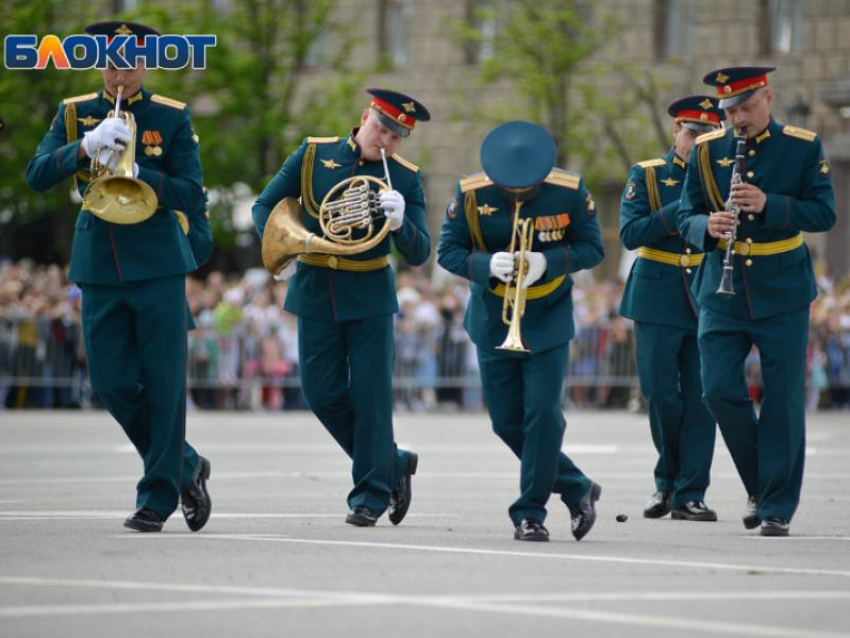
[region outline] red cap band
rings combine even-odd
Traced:
[[[764,87],[768,85],[768,79],[766,74],[747,78],[730,83],[717,86],[717,95],[721,98],[727,98],[748,91]]]
[[[683,120],[705,123],[709,123],[717,125],[721,122],[718,114],[714,112],[697,110],[695,109],[686,109],[678,112],[675,118],[677,122]]]
[[[399,124],[409,129],[414,129],[416,121],[414,117],[405,113],[388,102],[373,96],[370,106],[385,115],[389,117]]]

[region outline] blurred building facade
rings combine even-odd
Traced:
[[[629,62],[641,71],[654,72],[664,79],[663,105],[682,95],[707,92],[700,78],[714,68],[737,65],[777,66],[770,80],[777,94],[773,112],[779,121],[815,130],[821,137],[833,167],[839,222],[829,234],[809,238],[809,242],[837,273],[850,270],[850,220],[850,0],[718,0],[708,3],[691,0],[606,0],[592,3],[594,10],[618,14],[626,25],[615,40],[595,57],[593,62]],[[453,37],[458,23],[476,21],[476,7],[487,0],[340,0],[335,19],[353,26],[358,41],[351,58],[352,67],[368,71],[368,84],[391,87],[413,94],[431,109],[433,121],[422,125],[400,150],[407,159],[422,165],[429,205],[429,224],[436,235],[457,176],[479,171],[478,148],[490,124],[472,122],[464,113],[464,104],[515,104],[521,99],[508,81],[482,86],[479,64],[499,32],[495,25],[479,25],[486,35],[480,46],[463,46]],[[620,167],[612,167],[612,177],[595,189],[605,235],[607,257],[600,273],[615,276],[620,252],[617,228],[619,199],[625,177]],[[602,90],[617,91],[617,75],[601,73],[594,80]],[[321,64],[313,72],[322,75]]]

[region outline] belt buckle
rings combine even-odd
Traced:
[[[679,259],[679,263],[681,267],[688,267],[690,264],[690,255],[685,254],[681,254]]]
[[[736,250],[737,253],[743,256],[749,255],[751,251],[751,247],[749,243],[743,242],[735,242],[739,244]]]
[[[336,256],[332,255],[330,255],[327,260],[327,264],[329,268],[336,270],[338,269],[339,264],[339,260]]]

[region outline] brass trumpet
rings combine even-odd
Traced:
[[[507,335],[503,343],[496,349],[514,352],[531,352],[523,343],[521,335],[521,319],[525,311],[527,295],[527,289],[522,285],[528,272],[528,261],[526,255],[531,250],[533,238],[533,220],[529,218],[525,219],[520,219],[520,210],[522,202],[517,201],[515,205],[515,211],[513,229],[509,252],[516,255],[515,273],[505,284],[505,290],[502,314],[502,321],[509,326]]]
[[[90,169],[91,180],[84,193],[82,207],[106,221],[119,224],[135,224],[145,221],[155,213],[158,203],[157,196],[148,184],[134,177],[136,130],[135,118],[132,113],[120,111],[124,86],[119,86],[115,102],[115,108],[112,117],[123,119],[131,133],[130,141],[122,151],[112,149],[106,162],[101,163],[99,159],[102,149],[98,149],[91,162]],[[118,160],[115,170],[109,170],[109,164],[117,153]]]
[[[301,205],[294,198],[286,198],[276,205],[267,222],[262,239],[262,257],[265,268],[274,275],[278,275],[301,254],[317,253],[335,255],[353,255],[368,251],[378,245],[389,234],[390,220],[385,218],[383,224],[379,226],[376,222],[383,214],[380,204],[380,193],[391,190],[392,186],[385,154],[381,148],[385,179],[366,175],[351,176],[336,184],[324,197],[319,208],[319,222],[323,236],[307,231],[303,224]]]

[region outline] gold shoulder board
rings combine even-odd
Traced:
[[[666,165],[666,161],[657,157],[656,159],[652,159],[643,161],[637,163],[637,167],[638,166],[645,169],[648,168]]]
[[[308,137],[307,142],[311,144],[322,144],[338,142],[340,138],[337,136],[335,137]]]
[[[490,179],[483,171],[464,178],[460,180],[460,187],[462,192],[464,193],[491,185],[494,183]]]
[[[392,158],[400,164],[409,170],[415,173],[421,169],[416,165],[397,154],[393,154]]]
[[[573,190],[578,190],[580,184],[581,176],[578,174],[559,169],[553,169],[545,179],[545,183],[561,186]]]
[[[94,99],[98,97],[98,92],[94,92],[83,95],[69,98],[63,100],[63,105],[75,104],[81,102],[88,101]]]
[[[783,134],[811,142],[817,138],[817,133],[810,130],[790,125],[786,125],[783,129]]]
[[[157,94],[152,94],[149,101],[160,104],[174,108],[178,110],[182,110],[186,108],[186,103],[171,99]]]
[[[695,141],[696,144],[700,144],[717,139],[723,138],[727,133],[727,129],[720,128],[720,129],[703,134],[697,137]]]

